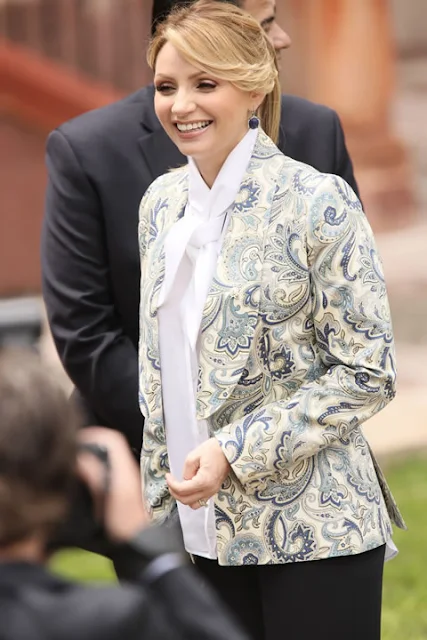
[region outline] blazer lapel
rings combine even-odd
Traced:
[[[147,304],[141,305],[141,311],[144,315],[144,322],[140,325],[145,327],[143,338],[146,348],[142,352],[144,360],[142,369],[146,372],[145,379],[145,400],[153,419],[158,410],[158,417],[162,417],[162,401],[160,367],[160,353],[158,319],[158,303],[159,295],[165,276],[165,260],[164,243],[168,232],[173,224],[183,215],[188,197],[188,174],[185,172],[180,179],[176,180],[172,186],[159,195],[158,200],[150,212],[151,224],[157,225],[156,238],[150,248],[150,256],[144,273],[150,282],[149,287],[151,291]]]
[[[152,313],[157,318],[158,299],[161,287],[163,283],[165,272],[165,258],[164,245],[166,237],[172,225],[184,215],[185,208],[188,198],[188,174],[186,171],[180,179],[169,189],[159,196],[159,205],[165,208],[161,225],[158,231],[154,256],[155,263],[151,262],[152,267],[155,271],[155,285],[152,298]]]
[[[258,317],[265,236],[270,214],[274,179],[270,174],[265,175],[265,161],[273,155],[281,154],[266,136],[260,132],[252,157],[232,209],[229,224],[219,257],[216,270],[204,309],[200,345],[200,360],[197,402],[198,419],[206,419],[221,407],[229,397],[245,369],[253,344]]]

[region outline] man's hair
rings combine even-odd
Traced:
[[[154,72],[158,55],[165,44],[169,41],[187,62],[203,72],[229,82],[242,91],[265,94],[265,98],[258,111],[262,126],[266,133],[276,142],[278,138],[280,120],[281,94],[276,53],[266,34],[258,22],[248,13],[228,2],[219,2],[215,0],[199,0],[172,11],[167,18],[159,25],[147,51],[147,59],[150,67]]]
[[[195,2],[197,0],[153,0],[151,28],[152,35],[154,35],[157,26],[166,19],[172,10],[187,7]],[[242,8],[243,6],[244,0],[216,0],[220,2],[226,2]]]
[[[47,371],[36,354],[29,350],[5,349],[0,351],[0,546],[6,546],[20,541],[34,534],[49,535],[51,529],[61,522],[67,509],[69,493],[75,473],[76,455],[76,435],[79,424],[79,417],[51,372]]]

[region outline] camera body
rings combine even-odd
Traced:
[[[95,457],[103,467],[103,488],[101,516],[97,518],[94,501],[89,489],[82,479],[77,478],[72,488],[70,499],[70,506],[67,517],[54,534],[49,544],[49,550],[53,552],[64,548],[77,547],[110,557],[114,546],[109,540],[105,532],[103,521],[105,501],[109,490],[111,469],[108,451],[105,447],[95,444],[84,443],[79,445],[79,451],[88,453]]]

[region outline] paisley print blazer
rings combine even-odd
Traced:
[[[360,426],[389,402],[395,395],[395,357],[388,302],[380,262],[370,228],[355,194],[341,178],[321,173],[284,155],[261,130],[234,206],[204,310],[202,324],[197,406],[198,419],[206,419],[233,469],[215,498],[218,559],[221,565],[284,563],[360,553],[383,544],[391,537],[391,521],[403,528],[404,524]],[[188,173],[185,167],[157,178],[146,193],[140,207],[139,241],[141,250],[140,363],[140,407],[146,419],[141,460],[145,495],[155,520],[166,519],[175,506],[164,478],[169,469],[162,406],[161,365],[159,354],[157,299],[164,275],[164,241],[171,226],[183,215],[188,193]]]

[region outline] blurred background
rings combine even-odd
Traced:
[[[410,531],[395,533],[401,555],[385,567],[383,634],[384,640],[421,640],[427,637],[427,345],[427,0],[277,0],[278,20],[294,41],[291,48],[282,55],[282,91],[293,93],[336,108],[342,120],[366,212],[375,231],[387,278],[397,344],[399,381],[397,399],[364,429],[382,462]],[[47,132],[78,113],[112,102],[151,81],[144,54],[150,28],[151,0],[0,0],[0,342],[38,342],[48,366],[55,368],[66,386],[70,385],[58,362],[44,322],[40,290],[39,239],[45,188],[44,146]],[[78,578],[110,580],[113,574],[105,559],[72,551],[54,558],[56,570]]]

